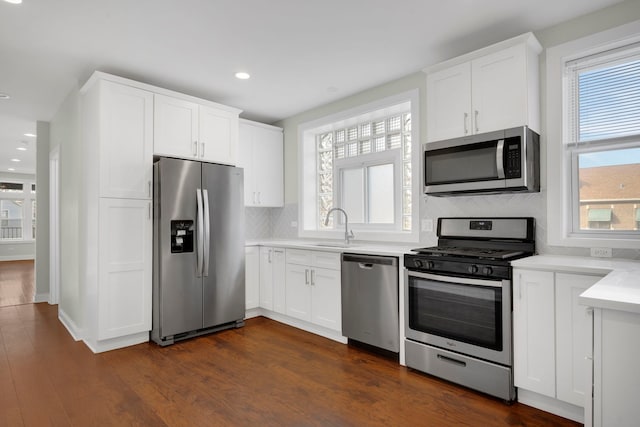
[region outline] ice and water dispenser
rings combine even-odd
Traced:
[[[171,253],[182,253],[193,252],[194,244],[194,220],[171,220]]]

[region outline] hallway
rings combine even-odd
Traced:
[[[4,261],[0,262],[0,307],[33,303],[34,299],[35,287],[34,281],[35,277],[34,272],[34,260],[23,260],[21,261]]]

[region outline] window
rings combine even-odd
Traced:
[[[13,242],[17,241],[30,240],[35,238],[35,196],[31,191],[32,189],[31,184],[16,182],[0,182],[0,242]]]
[[[637,119],[640,113],[640,23],[635,22],[547,49],[547,131],[545,136],[547,148],[547,195],[548,244],[566,246],[633,248],[638,246],[639,236],[634,207],[640,202],[640,123]]]
[[[413,209],[417,202],[417,186],[413,172],[418,166],[418,160],[412,157],[412,148],[417,132],[413,117],[417,117],[418,97],[416,90],[300,126],[301,144],[300,169],[301,173],[300,222],[299,231],[301,237],[339,237],[338,232],[344,233],[344,219],[343,215],[331,214],[325,226],[325,220],[330,209],[338,206],[348,213],[349,225],[359,239],[374,238],[382,240],[414,241],[417,236],[414,226],[417,216]]]
[[[566,146],[567,154],[572,160],[572,201],[574,212],[573,233],[597,229],[601,230],[629,232],[636,229],[633,205],[640,200],[640,96],[640,45],[633,44],[580,58],[566,63],[567,85],[567,137]]]

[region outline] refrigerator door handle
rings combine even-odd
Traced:
[[[204,225],[204,267],[203,274],[206,278],[209,274],[210,248],[210,214],[209,203],[208,190],[203,188],[203,197]]]
[[[196,277],[202,277],[203,263],[204,234],[203,229],[203,203],[201,189],[197,187],[196,191],[197,207],[197,236],[196,257],[197,261],[196,272]]]

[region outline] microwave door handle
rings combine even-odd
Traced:
[[[504,139],[502,139],[497,141],[496,156],[496,162],[498,179],[505,179],[504,166]]]

